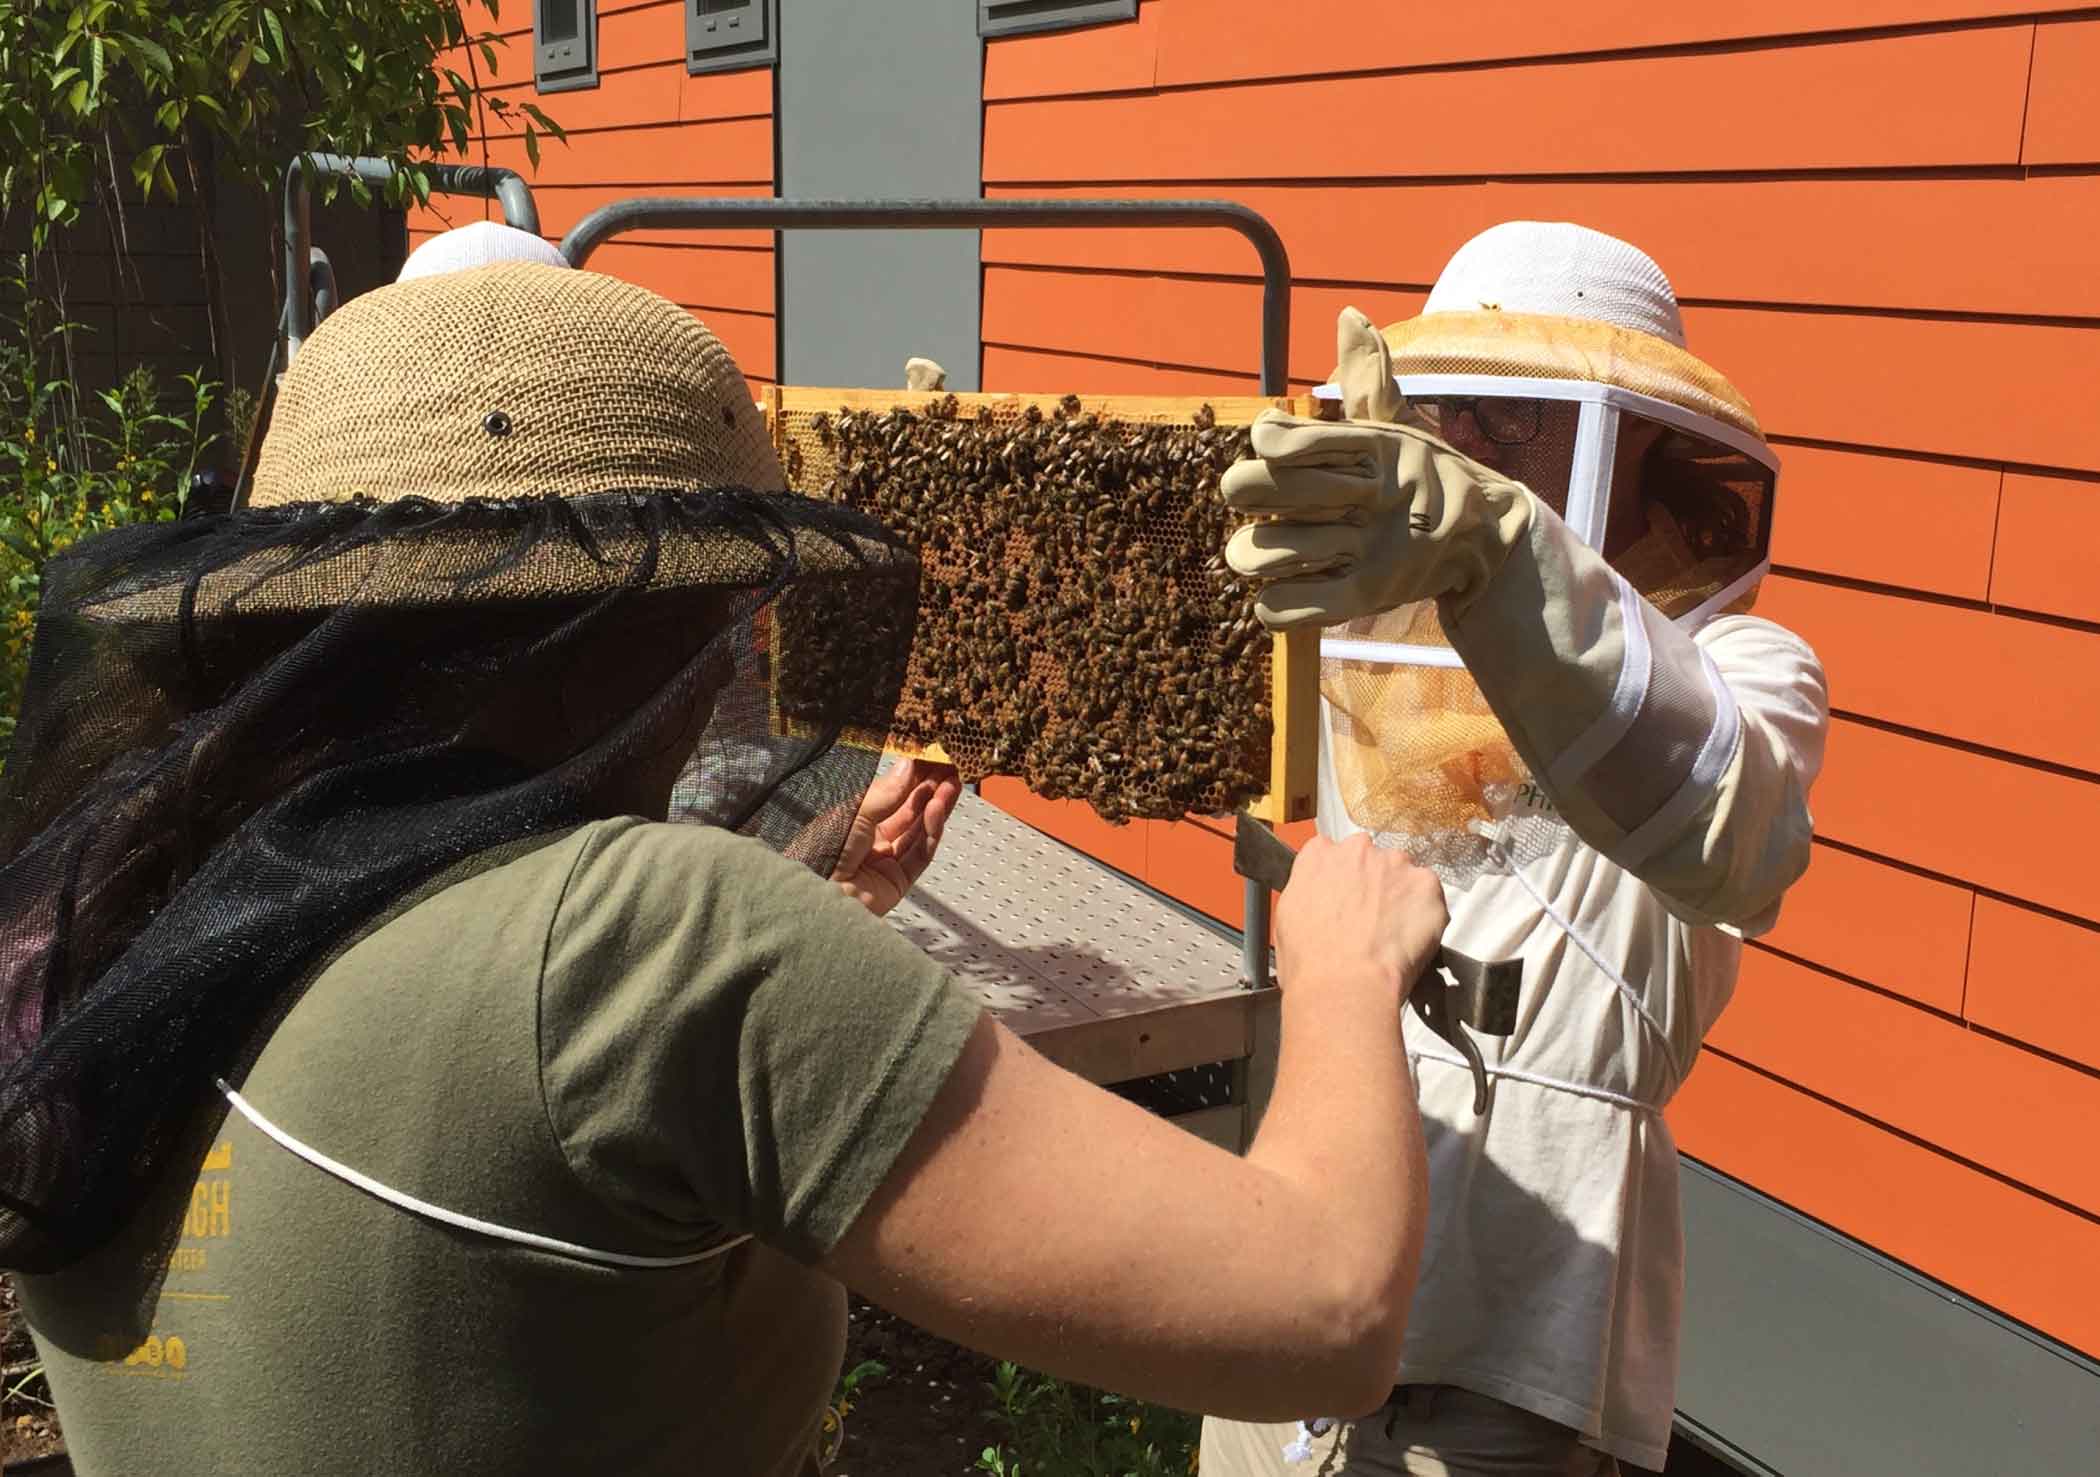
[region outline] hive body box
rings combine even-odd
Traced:
[[[1217,475],[1244,452],[1244,428],[1266,408],[1308,413],[1296,398],[1093,397],[770,387],[764,401],[776,447],[797,490],[860,505],[917,546],[924,564],[920,639],[889,743],[892,750],[955,761],[968,779],[1011,774],[1048,796],[1085,799],[1110,820],[1241,810],[1275,824],[1312,815],[1317,747],[1317,633],[1268,638],[1219,557],[1232,522],[1216,498]]]

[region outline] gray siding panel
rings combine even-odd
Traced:
[[[793,0],[780,14],[778,128],[781,195],[799,198],[977,198],[981,193],[982,46],[971,11],[948,0]],[[949,371],[949,388],[968,391],[979,386],[981,273],[977,232],[787,232],[780,234],[782,382],[795,384],[902,387],[904,361],[915,354],[935,358]]]
[[[1683,1179],[1687,1258],[1685,1325],[1678,1395],[1680,1416],[1699,1433],[1732,1446],[1783,1477],[1969,1477],[1989,1472],[2061,1477],[2100,1472],[2100,1367],[1719,1174],[1686,1160]]]

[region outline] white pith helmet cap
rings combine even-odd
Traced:
[[[1625,241],[1574,223],[1517,221],[1495,225],[1466,242],[1450,259],[1430,293],[1422,313],[1494,311],[1587,319],[1658,337],[1681,349],[1687,345],[1678,303],[1666,275],[1651,257]]]
[[[558,248],[536,235],[500,223],[481,221],[449,230],[426,241],[409,256],[396,281],[405,282],[434,275],[509,262],[527,262],[564,268],[570,265]]]

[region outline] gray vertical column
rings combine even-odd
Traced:
[[[971,6],[944,0],[788,0],[780,6],[777,121],[781,195],[802,198],[977,198],[981,192],[982,48]],[[799,385],[902,386],[905,358],[924,354],[945,366],[953,390],[979,387],[981,260],[977,232],[788,232],[780,236],[782,381]]]

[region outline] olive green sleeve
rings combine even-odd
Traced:
[[[630,821],[599,827],[579,856],[551,926],[542,971],[539,1057],[549,1124],[577,1177],[610,1205],[659,1236],[724,1227],[810,1261],[831,1249],[880,1184],[951,1070],[979,1011],[925,956],[831,885],[754,841],[712,829]]]

